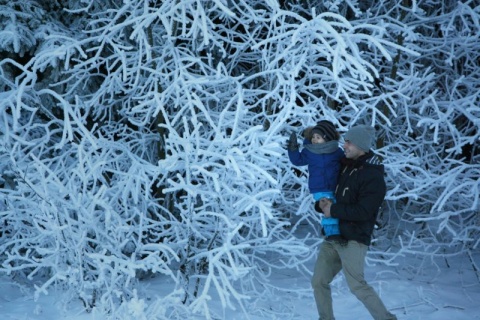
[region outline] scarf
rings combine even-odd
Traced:
[[[304,145],[305,148],[313,153],[318,154],[327,154],[335,152],[339,147],[338,141],[337,140],[334,140],[323,143],[315,144],[308,144]]]

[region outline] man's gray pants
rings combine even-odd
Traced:
[[[346,280],[351,292],[363,303],[375,320],[386,320],[397,319],[395,315],[391,314],[387,309],[373,288],[364,280],[364,271],[365,259],[368,247],[364,244],[359,243],[355,241],[349,241],[343,244],[333,241],[323,241],[320,246],[319,254],[315,266],[312,281],[312,285],[319,315],[321,320],[334,320],[330,283],[342,268]]]

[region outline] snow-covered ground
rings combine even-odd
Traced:
[[[445,320],[480,319],[480,272],[474,269],[472,258],[477,266],[480,260],[480,252],[476,254],[437,259],[430,269],[432,274],[417,275],[412,267],[414,258],[405,259],[396,267],[387,267],[382,265],[366,267],[366,278],[379,293],[388,308],[397,315],[398,319]],[[275,294],[275,298],[257,302],[254,309],[249,310],[252,314],[249,318],[239,311],[228,310],[223,313],[218,302],[218,310],[211,310],[215,319],[250,319],[254,320],[275,319],[318,319],[308,276],[292,270],[286,270],[272,275],[272,285],[285,288]],[[98,312],[85,313],[80,302],[68,304],[67,308],[61,307],[66,298],[62,292],[49,291],[47,295],[41,295],[35,300],[33,288],[15,284],[8,278],[3,275],[0,279],[0,320],[38,320],[42,319],[55,320],[65,319],[76,320],[106,319]],[[337,320],[353,320],[372,319],[362,304],[350,293],[342,274],[334,280],[332,286],[333,290],[334,308]],[[164,277],[153,277],[142,281],[142,289],[138,294],[138,298],[147,304],[158,297],[168,293],[171,288]],[[309,262],[309,269],[312,271],[314,260]],[[191,319],[203,319],[198,316]],[[132,314],[131,319],[136,319]]]

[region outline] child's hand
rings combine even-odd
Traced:
[[[289,140],[288,138],[287,145],[288,151],[297,151],[299,148],[296,136],[294,132],[293,131],[290,135]]]

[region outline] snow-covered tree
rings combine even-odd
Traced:
[[[478,249],[479,150],[478,61],[479,10],[473,2],[415,1],[307,1],[213,0],[185,1],[13,1],[0,5],[0,56],[0,83],[2,195],[0,222],[1,272],[37,280],[38,295],[56,285],[69,290],[69,297],[82,299],[86,308],[114,317],[139,312],[145,317],[185,318],[190,312],[212,318],[211,299],[219,299],[224,308],[243,308],[246,315],[256,312],[247,305],[274,292],[267,279],[276,269],[291,268],[308,273],[303,264],[316,253],[312,244],[318,241],[319,218],[313,211],[302,167],[293,172],[284,151],[285,136],[323,118],[332,120],[342,132],[355,123],[368,123],[379,128],[378,153],[383,157],[388,173],[389,193],[372,260],[390,262],[410,251],[428,257],[450,250],[454,254]],[[139,278],[159,274],[171,293],[139,311]],[[305,239],[297,237],[295,231],[304,220],[313,230]],[[289,215],[301,218],[293,226]]]

